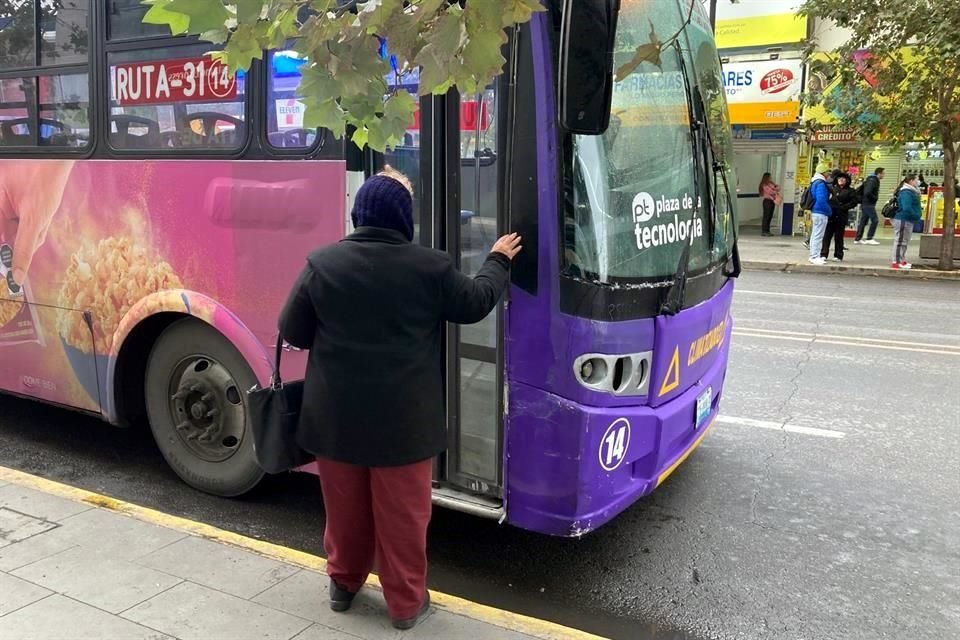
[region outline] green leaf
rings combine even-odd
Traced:
[[[382,152],[386,150],[390,137],[389,131],[384,127],[381,119],[375,118],[366,122],[367,130],[367,145],[374,151]]]
[[[525,23],[531,20],[533,13],[546,11],[539,0],[506,0],[503,5],[502,27]]]
[[[384,104],[383,111],[383,118],[388,121],[401,123],[405,130],[414,120],[414,114],[418,108],[418,102],[414,96],[406,91],[398,91],[389,97]]]
[[[305,108],[304,121],[304,127],[309,129],[318,128],[325,128],[331,131],[337,138],[341,138],[345,132],[345,126],[344,113],[340,107],[336,99],[332,98],[324,101],[311,104],[307,103]]]
[[[383,78],[389,71],[389,65],[379,57],[378,49],[379,44],[376,38],[371,36],[362,36],[331,47],[334,57],[326,67],[342,82],[344,95],[361,94],[371,91],[377,91],[381,97],[386,91],[386,85]]]
[[[418,17],[420,12],[398,11],[392,15],[384,22],[378,35],[386,35],[390,53],[396,57],[400,66],[407,63],[411,64],[425,44],[421,34],[422,24]]]
[[[201,33],[199,37],[204,40],[216,44],[221,44],[226,43],[231,33],[225,29],[216,30],[208,31]]]
[[[362,94],[353,94],[343,97],[340,101],[341,105],[357,123],[362,124],[377,118],[379,114],[382,114],[384,108],[383,97],[383,93],[374,91]]]
[[[246,70],[250,68],[253,59],[262,59],[262,51],[254,34],[254,28],[250,25],[240,25],[232,35],[225,49],[226,59],[229,69],[233,73],[239,70]]]
[[[365,126],[361,126],[356,128],[351,135],[351,141],[358,147],[362,149],[367,146],[368,140],[368,132]]]
[[[360,10],[357,16],[357,21],[362,28],[369,34],[378,34],[390,18],[395,15],[402,12],[404,0],[368,0],[361,5]]]
[[[427,43],[419,53],[415,61],[421,67],[420,82],[420,94],[425,95],[430,93],[439,94],[445,93],[454,83],[453,76],[460,64],[459,55],[464,35],[464,26],[460,17],[452,8],[438,19],[432,28],[424,38]]]
[[[287,40],[299,34],[300,33],[297,21],[297,13],[295,9],[287,9],[278,14],[270,25],[268,32],[269,44],[268,48],[273,49],[281,48],[285,44]]]
[[[297,97],[312,98],[318,101],[322,101],[338,97],[343,94],[341,82],[326,68],[318,65],[301,66],[302,77],[296,93]]]
[[[190,22],[189,16],[185,14],[169,10],[169,6],[173,0],[159,0],[152,5],[143,18],[143,22],[146,24],[167,25],[170,29],[172,35],[180,35],[186,33]]]
[[[237,19],[240,24],[255,22],[260,19],[264,5],[264,0],[232,0],[236,4],[237,12]]]
[[[189,30],[193,33],[200,33],[224,28],[225,23],[231,16],[221,0],[172,0],[166,7],[170,11],[187,15],[189,19]]]

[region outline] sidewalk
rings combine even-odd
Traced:
[[[391,628],[376,578],[372,578],[348,613],[332,613],[327,603],[327,581],[322,558],[242,536],[9,469],[0,466],[0,638],[14,640],[171,640],[377,640],[389,638],[500,640],[562,639],[587,640],[596,636],[431,591],[434,609],[413,631],[399,632]]]
[[[960,271],[944,272],[936,270],[936,261],[918,258],[919,238],[915,237],[908,249],[908,257],[914,268],[908,271],[890,269],[892,239],[877,238],[879,246],[853,244],[853,238],[846,240],[843,263],[829,261],[824,267],[808,264],[809,251],[802,245],[800,236],[777,236],[765,238],[754,234],[752,229],[745,229],[738,238],[743,268],[747,270],[776,271],[808,273],[841,273],[917,279],[960,280]]]

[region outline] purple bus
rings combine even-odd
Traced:
[[[495,239],[510,229],[522,233],[525,248],[512,270],[512,287],[497,311],[477,325],[445,328],[448,449],[435,466],[435,503],[549,535],[578,536],[601,526],[665,481],[709,432],[722,394],[731,330],[732,279],[738,275],[728,115],[712,31],[699,1],[553,2],[509,37],[506,72],[478,94],[425,97],[403,144],[383,155],[364,151],[303,125],[303,105],[295,96],[301,62],[290,52],[276,50],[235,79],[204,55],[209,46],[144,25],[139,0],[72,3],[70,9],[49,9],[36,0],[42,36],[32,20],[0,26],[21,36],[0,64],[0,390],[94,414],[118,426],[148,425],[172,470],[196,489],[223,496],[241,495],[263,478],[253,455],[245,391],[270,379],[277,313],[309,250],[349,234],[350,197],[362,179],[387,163],[409,175],[416,186],[416,241],[451,253],[465,273],[475,273]],[[286,379],[302,375],[306,355],[290,349],[283,360]],[[396,82],[399,90],[417,90],[416,73]]]

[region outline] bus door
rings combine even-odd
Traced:
[[[476,94],[460,96],[453,92],[445,97],[423,99],[415,127],[406,135],[405,144],[387,152],[372,168],[385,163],[409,175],[415,186],[416,242],[450,252],[459,268],[467,275],[476,275],[504,226],[499,202],[500,160],[498,156],[498,88],[494,86]],[[466,500],[461,491],[499,501],[502,488],[502,437],[502,305],[477,325],[446,327],[445,364],[449,451],[439,459],[434,475],[441,495],[448,488],[450,501]]]

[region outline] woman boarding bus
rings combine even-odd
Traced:
[[[447,326],[443,340],[447,449],[434,466],[434,503],[552,535],[577,536],[599,527],[664,482],[708,433],[722,395],[729,346],[732,279],[737,273],[729,128],[717,49],[699,1],[602,3],[602,20],[579,20],[571,12],[593,3],[554,3],[510,35],[505,73],[479,94],[426,97],[403,145],[384,155],[358,152],[322,131],[307,130],[295,91],[301,62],[290,52],[274,51],[234,78],[205,54],[209,46],[141,23],[144,8],[135,0],[110,3],[78,2],[44,24],[43,37],[16,39],[22,50],[0,62],[0,176],[13,166],[52,167],[51,160],[69,164],[60,199],[37,235],[26,240],[24,220],[47,215],[33,198],[5,199],[0,237],[0,390],[97,414],[118,425],[149,425],[166,460],[184,482],[215,495],[235,496],[251,489],[264,475],[254,460],[245,391],[269,383],[279,310],[308,253],[350,233],[348,192],[385,162],[411,176],[414,183],[414,242],[448,252],[461,271],[473,276],[500,234],[519,232],[525,244],[513,267],[506,300],[478,326]],[[306,353],[288,347],[283,372],[288,379],[303,376]],[[13,255],[29,243],[33,257],[24,277],[13,267]],[[609,41],[612,60],[582,47]],[[415,72],[400,79],[400,89],[417,90]],[[650,41],[667,43],[651,56]]]

